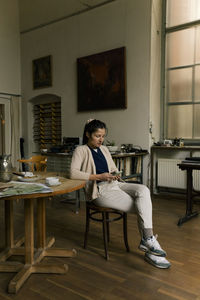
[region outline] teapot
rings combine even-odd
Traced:
[[[10,159],[11,155],[1,155],[0,158],[0,182],[7,182],[11,180],[12,176],[12,165]]]

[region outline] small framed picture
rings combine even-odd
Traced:
[[[33,60],[32,67],[33,65],[33,88],[35,89],[48,87],[52,86],[52,56],[51,55],[43,57]]]

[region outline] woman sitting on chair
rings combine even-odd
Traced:
[[[126,212],[136,212],[138,219],[138,226],[141,237],[141,241],[139,245],[139,249],[145,252],[145,260],[159,268],[168,268],[172,265],[170,263],[166,258],[166,252],[161,247],[153,233],[152,218],[152,206],[149,189],[144,185],[140,184],[128,183],[123,182],[120,178],[118,169],[117,169],[109,151],[107,147],[102,145],[106,134],[107,129],[105,123],[95,119],[87,122],[84,129],[83,140],[83,145],[76,148],[73,154],[71,166],[71,179],[87,180],[86,187],[86,193],[87,201],[91,201],[96,205],[120,210]]]

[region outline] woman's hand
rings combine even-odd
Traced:
[[[101,181],[110,181],[118,179],[117,178],[117,176],[115,176],[109,173],[101,173],[103,174],[98,174],[100,182]]]
[[[92,180],[107,181],[119,180],[118,179],[119,176],[115,176],[111,174],[106,172],[107,173],[98,174],[94,174],[90,175],[90,178],[88,179]]]

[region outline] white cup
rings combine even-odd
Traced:
[[[59,182],[59,178],[53,177],[47,177],[46,180],[46,184],[49,185],[54,186],[52,185],[57,185]]]

